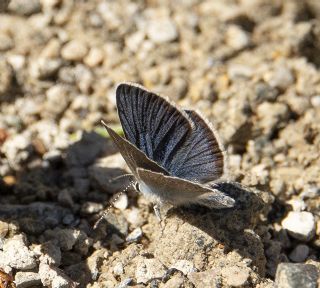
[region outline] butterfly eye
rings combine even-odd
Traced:
[[[138,182],[136,182],[135,185],[135,190],[139,192],[142,192],[140,190],[140,186]]]

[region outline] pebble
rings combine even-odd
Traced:
[[[175,40],[178,36],[178,32],[175,24],[171,19],[167,18],[161,18],[163,19],[151,20],[149,24],[148,22],[147,33],[149,39],[155,43],[160,44],[170,42]]]
[[[73,229],[66,229],[56,228],[53,230],[46,230],[44,235],[46,239],[51,240],[55,240],[60,244],[58,244],[62,251],[68,251],[72,249],[76,242],[80,234],[80,231]]]
[[[144,258],[139,260],[135,273],[136,280],[138,284],[142,283],[146,284],[148,282],[152,279],[158,278],[160,279],[165,275],[166,271],[165,267],[164,266],[159,260],[155,259],[144,259]]]
[[[124,268],[122,263],[120,262],[116,263],[116,264],[113,269],[113,272],[114,274],[119,276],[123,274],[124,272]]]
[[[254,72],[252,68],[248,66],[244,65],[237,64],[233,64],[228,67],[228,74],[230,79],[237,81],[238,78],[250,79],[253,75]]]
[[[277,288],[301,288],[299,287],[308,288],[317,288],[317,281],[320,276],[316,266],[309,264],[300,264],[284,263],[280,263],[277,268],[275,283]]]
[[[282,220],[282,227],[287,230],[290,235],[294,238],[298,240],[304,241],[308,241],[312,239],[314,237],[315,233],[315,220],[313,214],[309,212],[303,211],[302,212],[290,211],[286,217],[286,218]]]
[[[100,212],[104,208],[103,204],[99,203],[91,202],[85,202],[81,207],[81,212],[85,214],[94,214]]]
[[[64,45],[61,50],[61,55],[65,60],[72,61],[82,61],[85,56],[86,56],[88,52],[88,48],[86,44],[82,41],[78,40],[71,40],[71,41]]]
[[[97,66],[103,62],[104,58],[104,54],[103,50],[102,50],[98,48],[91,48],[88,54],[84,59],[84,63],[88,66],[92,68]]]
[[[314,108],[316,108],[320,107],[320,95],[315,95],[317,96],[313,96],[311,99],[311,103]]]
[[[291,71],[288,67],[284,66],[280,66],[276,68],[276,69],[268,80],[270,86],[278,88],[284,90],[286,89],[294,83],[294,77]]]
[[[292,206],[293,211],[297,211],[298,212],[302,211],[306,209],[306,204],[303,200],[299,199],[290,199],[287,203]]]
[[[45,263],[50,265],[52,264],[56,266],[59,266],[61,262],[61,258],[62,256],[60,248],[52,241],[49,241],[42,244],[37,247],[39,251],[37,251],[38,253],[36,254],[40,255],[39,260],[40,258],[40,262]]]
[[[137,242],[142,238],[143,233],[140,227],[136,228],[126,237],[126,240],[128,243]]]
[[[161,285],[160,287],[163,288],[181,288],[186,286],[183,286],[184,282],[184,280],[183,276],[179,274],[176,274],[172,276],[166,283]],[[200,287],[207,288],[203,286],[202,286]]]
[[[132,227],[137,227],[142,226],[145,222],[145,220],[141,212],[141,210],[135,207],[133,207],[129,210],[124,211],[127,221],[132,225],[134,226]]]
[[[242,49],[246,47],[250,44],[250,38],[248,34],[248,33],[243,30],[238,26],[234,25],[230,25],[227,30],[226,33],[226,41],[228,45],[229,46],[234,49]]]
[[[37,13],[41,11],[41,5],[39,0],[30,0],[26,1],[22,0],[12,0],[9,5],[9,10],[20,15],[27,16]]]
[[[9,224],[7,222],[1,221],[0,222],[0,238],[6,238],[4,237],[8,234],[9,230]]]
[[[22,270],[26,270],[35,268],[37,264],[34,253],[31,251],[29,249],[25,242],[23,235],[16,235],[6,241],[3,245],[3,251],[4,252],[0,251],[0,266],[9,266],[16,269]]]
[[[34,272],[24,272],[18,271],[15,275],[15,283],[17,288],[21,288],[36,287],[41,285],[41,280],[39,274]]]
[[[123,280],[123,282],[122,280],[120,284],[115,287],[116,288],[126,288],[135,280],[132,278],[127,278]]]
[[[225,279],[228,285],[232,286],[233,287],[239,287],[244,286],[247,282],[249,278],[250,274],[250,269],[246,267],[241,267],[233,266],[231,267],[226,267],[222,269],[221,273],[222,275]]]
[[[124,193],[122,193],[113,204],[115,208],[122,210],[122,211],[126,209],[128,205],[128,196]]]
[[[196,270],[194,266],[193,262],[186,260],[178,260],[177,262],[173,264],[170,268],[172,269],[172,268],[176,269],[180,271],[185,275],[187,275],[193,272],[196,272]]]
[[[62,65],[62,63],[61,59],[51,59],[40,57],[42,58],[39,58],[30,65],[30,74],[33,78],[40,79],[46,79],[55,76],[55,75],[58,71]]]
[[[298,244],[289,255],[290,260],[297,263],[302,262],[303,262],[307,259],[310,250],[308,246],[304,244]]]
[[[196,288],[210,288],[215,287],[214,284],[215,283],[217,274],[215,270],[205,270],[207,271],[197,272],[192,272],[188,274],[188,277],[190,281],[194,284]]]
[[[47,287],[57,288],[70,287],[76,287],[77,285],[78,284],[73,281],[59,269],[53,266],[50,266],[46,264],[40,263],[39,270],[39,274],[42,284]]]

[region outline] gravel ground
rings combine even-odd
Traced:
[[[0,268],[14,277],[17,287],[159,287],[163,288],[188,287],[317,287],[320,265],[320,6],[317,0],[283,0],[199,1],[195,0],[149,1],[12,0],[7,9],[7,0],[0,3],[0,174]],[[240,184],[221,184],[238,202],[232,210],[214,211],[197,207],[169,209],[163,229],[159,225],[149,202],[142,196],[130,191],[119,198],[95,231],[93,225],[103,212],[113,194],[122,190],[126,186],[123,180],[109,182],[113,177],[123,174],[127,167],[99,124],[102,118],[120,131],[115,106],[115,86],[122,81],[137,82],[156,92],[166,95],[183,107],[196,108],[215,124],[227,151],[229,172],[226,178]]]

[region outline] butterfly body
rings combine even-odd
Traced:
[[[190,110],[181,110],[177,108],[164,98],[147,90],[140,85],[123,83],[118,86],[116,92],[118,113],[126,138],[121,137],[108,126],[104,124],[114,142],[128,165],[138,184],[140,192],[153,202],[163,204],[168,203],[173,205],[200,204],[212,208],[228,208],[234,206],[234,200],[217,189],[211,184],[220,179],[224,171],[224,158],[223,149],[214,131],[207,122],[197,112]]]

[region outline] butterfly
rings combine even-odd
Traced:
[[[107,125],[102,122],[126,162],[134,177],[136,184],[136,189],[156,204],[155,209],[157,216],[161,205],[168,204],[176,206],[192,204],[199,204],[207,207],[220,209],[234,207],[235,200],[219,190],[219,186],[215,184],[223,175],[225,166],[223,149],[214,131],[208,122],[193,110],[184,110],[177,107],[165,98],[149,91],[140,85],[128,83],[121,83],[116,90],[116,103],[125,138],[119,135]]]

